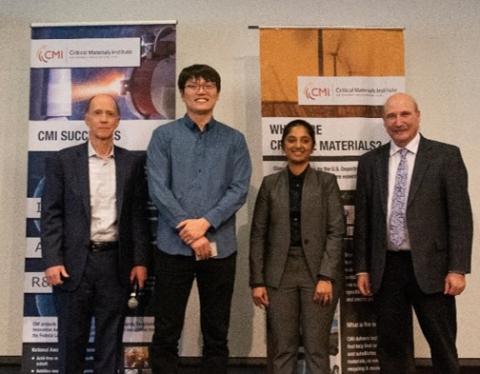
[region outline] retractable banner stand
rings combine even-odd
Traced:
[[[357,290],[352,258],[352,240],[355,209],[353,205],[356,182],[357,161],[360,155],[379,146],[388,140],[381,117],[382,106],[388,96],[396,92],[404,91],[404,56],[403,31],[399,29],[297,28],[260,28],[260,49],[263,151],[263,163],[265,176],[279,170],[285,166],[285,158],[281,149],[281,136],[284,126],[294,118],[303,118],[314,126],[316,142],[311,164],[316,168],[335,174],[341,189],[347,224],[347,235],[345,239],[345,267],[344,289],[331,329],[330,360],[332,373],[379,373],[376,351],[375,325],[371,300],[361,296]]]
[[[118,99],[121,115],[120,125],[115,134],[115,144],[131,150],[144,152],[154,128],[173,119],[175,115],[175,91],[176,21],[160,21],[144,23],[60,25],[32,25],[31,44],[31,88],[30,92],[26,243],[23,334],[23,373],[58,373],[57,322],[51,291],[44,276],[41,259],[40,228],[40,214],[41,200],[44,184],[44,161],[52,152],[87,141],[88,132],[83,120],[85,104],[91,96],[101,93],[111,94]],[[146,303],[151,292],[151,281],[137,307],[126,319],[124,338],[124,357],[125,373],[149,373],[147,345],[153,332],[153,319]],[[93,358],[93,334],[91,334],[87,358],[88,372],[93,372],[91,365]]]

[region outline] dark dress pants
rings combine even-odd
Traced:
[[[199,294],[201,319],[201,329],[203,337],[203,356],[201,374],[223,374],[227,372],[227,364],[229,352],[227,344],[231,302],[235,275],[236,253],[224,259],[213,259],[198,261],[192,256],[169,255],[161,251],[156,251],[155,272],[156,277],[154,298],[155,306],[155,328],[150,350],[150,363],[154,374],[176,374],[178,369],[178,343],[183,327],[187,303],[194,279],[196,277]]]
[[[117,263],[117,250],[89,253],[85,274],[78,288],[74,291],[68,292],[54,286],[53,292],[58,318],[59,368],[59,374],[82,374],[85,366],[85,358],[91,325],[92,316],[95,322],[95,335],[94,374],[114,374],[121,366],[121,351],[124,320],[128,295],[128,290],[121,286],[118,280]]]
[[[382,374],[409,374],[415,372],[413,332],[412,311],[413,306],[423,333],[430,347],[434,371],[438,374],[455,374],[459,373],[458,357],[455,343],[456,337],[456,315],[455,298],[442,293],[426,294],[421,291],[415,279],[410,252],[406,251],[395,252],[387,251],[385,270],[381,288],[374,296],[374,300],[377,317],[378,346],[377,351]]]

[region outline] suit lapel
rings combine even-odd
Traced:
[[[318,183],[316,171],[309,167],[306,173],[303,184],[302,197],[301,203],[302,207],[301,206],[302,218],[302,226],[303,224],[303,213],[310,211],[312,201],[310,200],[315,196],[322,196],[323,193],[322,188],[322,184]],[[309,219],[306,216],[305,219]]]
[[[279,177],[278,190],[278,195],[281,200],[282,201],[286,201],[288,206],[289,206],[289,181],[288,170],[286,167],[281,173]]]
[[[122,149],[118,147],[114,146],[115,167],[116,175],[116,196],[117,214],[118,220],[121,216],[121,213],[123,205],[124,188],[126,167],[127,167],[125,160],[125,155]]]
[[[379,184],[379,190],[382,196],[380,196],[382,208],[385,214],[387,213],[388,199],[388,167],[389,157],[390,143],[386,143],[388,144],[383,145],[376,159],[377,181]]]
[[[76,171],[77,169],[76,189],[81,196],[82,202],[87,219],[90,221],[91,214],[90,209],[90,196],[89,173],[88,148],[88,143],[86,143],[82,147],[77,148],[76,158],[74,161],[75,165],[74,166]]]
[[[275,188],[272,192],[274,193],[273,197],[277,206],[283,208],[276,211],[278,215],[275,219],[279,221],[283,225],[288,228],[290,224],[289,207],[290,207],[289,184],[288,170],[286,167],[280,174]],[[288,244],[290,240],[290,230],[285,230],[285,233],[288,233]]]
[[[419,187],[427,169],[430,162],[430,145],[427,139],[421,137],[418,149],[418,152],[415,158],[415,162],[411,180],[408,198],[407,206],[412,202],[415,194]]]

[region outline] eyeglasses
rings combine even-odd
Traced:
[[[216,89],[216,84],[213,82],[208,82],[202,84],[190,83],[185,85],[185,88],[189,90],[198,92],[201,88],[205,90],[206,91],[212,91]]]

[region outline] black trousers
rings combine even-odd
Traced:
[[[187,303],[193,282],[196,277],[199,295],[201,319],[201,329],[203,337],[203,356],[201,373],[208,374],[223,374],[227,372],[227,364],[229,352],[227,344],[231,302],[234,284],[236,261],[236,253],[224,259],[213,259],[198,261],[192,256],[176,256],[157,251],[155,265],[155,272],[156,278],[154,295],[155,309],[155,328],[149,355],[153,374],[177,374],[178,360],[178,343],[183,327]]]
[[[121,286],[118,280],[117,261],[117,250],[89,253],[85,274],[78,288],[70,293],[54,286],[53,294],[58,317],[59,367],[59,374],[82,374],[85,366],[85,358],[90,332],[92,316],[95,322],[95,335],[94,374],[114,374],[122,367],[121,354],[123,328],[129,290]]]
[[[412,309],[414,309],[423,333],[430,347],[434,372],[440,374],[456,374],[460,372],[455,342],[456,338],[456,313],[455,298],[442,293],[426,294],[421,291],[416,281],[410,252],[406,251],[395,252],[387,251],[385,270],[381,288],[374,296],[374,300],[377,317],[378,346],[377,351],[382,374],[409,374],[415,372]]]

